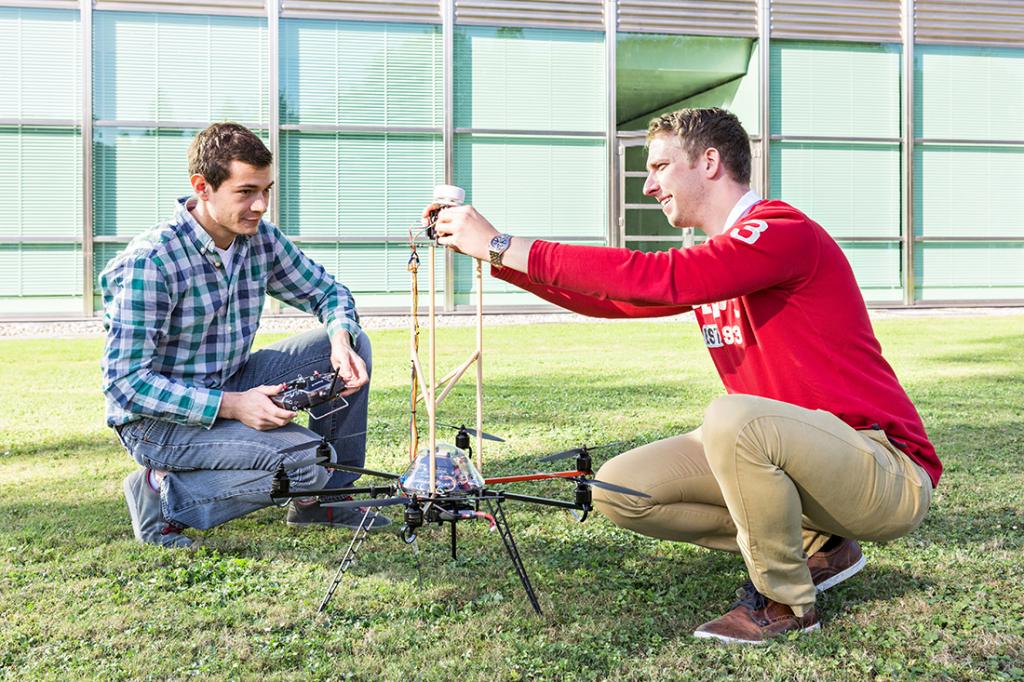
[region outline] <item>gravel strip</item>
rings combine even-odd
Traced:
[[[99,318],[86,320],[40,321],[0,321],[0,338],[66,338],[101,337],[104,332]],[[972,308],[952,307],[948,308],[890,308],[870,310],[872,319],[916,318],[927,317],[971,317],[1024,315],[1024,307],[1002,307]],[[544,313],[495,313],[485,315],[485,327],[555,323],[595,322],[595,319],[567,312]],[[315,328],[320,324],[310,316],[268,316],[263,317],[260,330],[267,333],[293,333]],[[362,317],[363,327],[369,331],[387,329],[408,329],[411,319],[406,315],[368,315]],[[438,315],[438,327],[457,327],[474,326],[476,317],[472,314]],[[693,318],[689,313],[682,316],[649,319],[650,323],[664,323]],[[628,322],[632,320],[601,320],[606,323]],[[419,322],[425,326],[426,318],[422,315]]]

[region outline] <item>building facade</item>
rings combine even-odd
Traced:
[[[0,318],[92,316],[100,309],[96,275],[132,236],[170,215],[175,198],[189,193],[185,153],[194,132],[217,120],[237,120],[262,134],[275,155],[277,179],[271,217],[306,251],[352,288],[362,311],[403,308],[408,301],[407,236],[436,183],[455,183],[500,228],[524,236],[652,250],[693,245],[701,235],[669,227],[655,202],[643,195],[643,133],[652,115],[684,106],[724,106],[737,112],[751,136],[755,185],[764,196],[783,199],[806,211],[838,240],[851,261],[867,301],[879,305],[1020,304],[1024,299],[1024,221],[1015,220],[1016,191],[1024,186],[1024,3],[1019,0],[850,0],[829,4],[798,0],[276,0],[80,0],[0,0],[0,198],[8,219],[0,223]],[[449,253],[438,260],[439,304],[451,311],[471,303],[472,280],[469,259]],[[530,296],[487,277],[488,303],[494,308],[538,304]]]

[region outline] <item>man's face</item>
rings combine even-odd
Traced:
[[[217,230],[226,236],[253,235],[257,233],[260,219],[269,207],[270,189],[273,184],[273,166],[255,167],[239,160],[232,160],[230,167],[230,175],[215,191],[207,184],[200,194],[205,196],[207,214],[216,224]]]
[[[676,227],[704,227],[700,221],[701,207],[705,197],[705,190],[702,171],[695,165],[691,165],[676,135],[658,134],[650,141],[647,165],[648,175],[644,187],[644,194],[656,198],[661,204],[663,211],[671,224]]]

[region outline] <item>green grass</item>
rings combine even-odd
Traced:
[[[391,534],[371,537],[325,616],[315,610],[350,536],[330,529],[294,533],[283,523],[283,509],[271,508],[195,536],[204,544],[198,551],[169,551],[134,543],[119,485],[135,465],[104,426],[98,364],[100,339],[0,341],[0,658],[0,678],[166,678],[471,680],[830,679],[1024,679],[1024,485],[1024,317],[884,320],[875,326],[888,356],[917,405],[947,467],[930,514],[914,535],[884,545],[866,544],[866,571],[821,598],[824,628],[820,633],[755,649],[730,648],[691,638],[692,628],[727,609],[746,573],[739,557],[647,538],[617,529],[598,515],[580,526],[557,510],[509,505],[509,520],[546,614],[534,616],[495,536],[475,524],[461,524],[461,558],[449,559],[446,530],[426,529],[419,538],[422,586],[412,551]],[[535,457],[576,444],[623,440],[638,444],[696,427],[706,404],[722,390],[691,321],[665,324],[545,325],[488,329],[486,428],[510,440],[486,451],[487,474],[531,470]],[[368,466],[393,470],[403,465],[408,366],[406,335],[401,331],[374,333],[375,363]],[[445,329],[441,367],[448,368],[469,351],[473,330]],[[453,422],[473,419],[471,381],[446,399],[441,414]],[[568,496],[568,489],[551,482],[522,486],[523,491]]]

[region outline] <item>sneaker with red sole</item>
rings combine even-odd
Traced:
[[[166,519],[162,512],[160,494],[148,484],[148,469],[141,468],[125,477],[123,484],[123,489],[135,538],[142,543],[174,548],[182,548],[192,546],[192,540],[181,533],[185,528]]]

